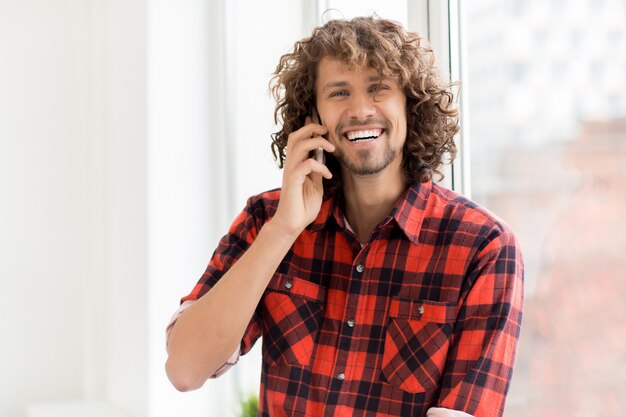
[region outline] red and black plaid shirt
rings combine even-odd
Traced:
[[[242,341],[241,351],[244,355],[261,335],[263,360],[259,408],[259,416],[424,416],[430,407],[437,406],[460,410],[481,417],[502,415],[506,395],[511,377],[522,317],[523,269],[519,246],[511,230],[494,216],[462,196],[428,182],[411,186],[391,212],[374,230],[368,242],[363,247],[348,228],[338,199],[326,199],[316,220],[300,236],[283,260],[265,291]],[[253,242],[259,230],[275,213],[281,191],[271,191],[252,198],[220,243],[199,283],[184,300],[195,300],[208,291]]]

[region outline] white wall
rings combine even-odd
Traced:
[[[105,398],[129,411],[133,416],[147,415],[148,401],[148,293],[150,286],[148,279],[148,194],[147,75],[147,5],[145,1],[109,0],[101,3],[95,0],[92,4],[103,12],[102,16],[93,16],[104,19],[105,37],[104,46],[94,39],[93,48],[104,50],[105,77],[104,95],[96,94],[93,99],[105,101],[105,143],[104,147],[105,197],[105,281],[108,285],[108,301],[106,305],[106,347]]]
[[[220,60],[222,10],[220,2],[193,0],[174,2],[167,0],[151,1],[149,12],[148,49],[149,62],[148,75],[149,104],[148,109],[149,146],[148,153],[149,197],[149,275],[150,279],[149,300],[149,355],[150,359],[149,382],[149,416],[214,416],[212,404],[219,401],[217,390],[203,390],[182,394],[177,392],[168,381],[165,374],[164,326],[178,306],[180,297],[188,293],[204,270],[212,249],[217,243],[217,225],[223,223],[221,208],[229,201],[228,194],[222,199],[213,198],[225,192],[221,181],[226,175],[224,159],[225,150],[224,141],[211,141],[220,131],[219,119],[213,115],[223,97],[218,64]]]
[[[24,416],[27,404],[103,398],[136,416],[147,414],[147,224],[146,47],[146,5],[139,1],[26,0],[18,2],[0,1],[0,92],[0,186],[1,204],[0,319],[2,370],[0,377],[0,416]]]
[[[25,0],[18,2],[0,1],[0,159],[0,324],[2,364],[0,374],[0,415],[9,417],[20,415],[26,402],[79,396],[82,392],[83,378],[82,370],[84,329],[81,315],[82,303],[81,299],[87,236],[82,233],[84,200],[79,191],[85,168],[81,162],[81,140],[76,116],[82,99],[75,83],[84,75],[85,69],[76,55],[80,40],[73,19],[72,1]]]

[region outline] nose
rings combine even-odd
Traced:
[[[354,94],[351,98],[349,105],[348,111],[348,115],[351,119],[362,120],[366,119],[375,115],[376,111],[374,104],[373,96],[366,94]]]

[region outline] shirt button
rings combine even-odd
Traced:
[[[288,280],[284,282],[284,287],[288,289],[291,289],[293,284],[292,285],[292,281]]]
[[[424,308],[421,304],[418,308],[418,311],[420,315],[423,315],[424,313]]]
[[[347,321],[347,325],[352,328],[355,324],[355,320],[354,319],[350,319]]]
[[[337,375],[337,379],[339,380],[343,380],[345,379],[345,375],[344,373],[340,373]]]
[[[356,267],[357,272],[361,273],[363,272],[365,268],[364,265],[360,264],[359,263]]]

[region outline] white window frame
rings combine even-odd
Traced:
[[[428,38],[437,58],[438,65],[444,77],[448,78],[451,83],[457,83],[461,88],[456,88],[458,104],[460,109],[460,129],[455,139],[459,151],[453,164],[444,166],[443,170],[445,177],[442,184],[471,198],[469,115],[468,101],[469,93],[466,72],[466,46],[464,38],[461,34],[464,24],[464,16],[461,0],[421,0],[408,2],[408,29]]]

